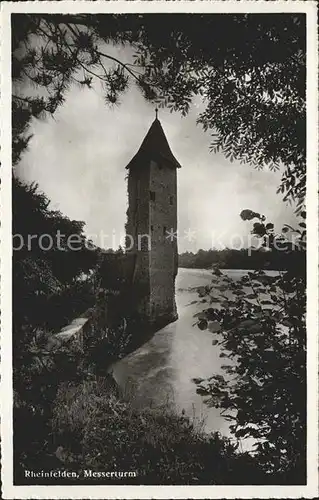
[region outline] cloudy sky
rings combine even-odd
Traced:
[[[125,167],[137,151],[155,116],[154,107],[145,101],[134,85],[122,96],[120,107],[111,108],[105,104],[98,82],[92,90],[74,87],[68,92],[66,102],[56,113],[54,117],[32,123],[33,137],[28,151],[17,168],[18,175],[27,181],[36,181],[52,202],[51,207],[59,210],[70,218],[85,221],[87,234],[100,246],[117,248],[123,240],[127,203],[126,171]],[[286,206],[276,192],[280,179],[280,173],[254,170],[250,165],[241,165],[237,162],[231,163],[221,154],[209,153],[210,135],[196,125],[196,116],[204,104],[197,100],[188,116],[183,118],[178,114],[172,114],[165,110],[160,110],[159,117],[174,155],[183,167],[178,170],[178,209],[179,251],[196,251],[200,248],[239,247],[241,238],[246,244],[251,224],[240,220],[239,213],[244,209],[248,208],[262,213],[280,229],[282,224],[294,222],[293,208]],[[113,48],[113,54],[125,60],[127,55],[122,50]],[[187,230],[192,231],[192,238],[184,237]]]

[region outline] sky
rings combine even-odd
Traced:
[[[93,89],[84,89],[74,85],[67,93],[65,103],[58,109],[53,117],[33,121],[31,125],[32,138],[28,149],[15,171],[24,180],[30,182],[35,181],[51,201],[51,207],[72,219],[85,221],[85,233],[97,244],[105,248],[115,248],[124,243],[124,225],[126,221],[127,197],[126,166],[137,151],[155,117],[154,105],[146,102],[134,84],[121,98],[119,106],[111,107],[105,103],[100,86],[97,82]],[[177,171],[178,185],[178,242],[179,252],[228,247],[239,248],[250,244],[249,235],[252,223],[241,220],[239,214],[245,208],[264,214],[279,231],[284,223],[292,224],[295,220],[292,207],[287,206],[276,192],[281,176],[281,172],[257,171],[252,166],[228,161],[222,153],[212,154],[209,150],[211,135],[196,124],[196,118],[205,105],[197,99],[186,117],[160,108],[159,117],[172,151],[182,168]],[[113,55],[126,59],[125,50],[114,47]]]

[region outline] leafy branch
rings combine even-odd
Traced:
[[[201,290],[200,296],[215,299],[217,292],[220,298],[221,308],[210,307],[196,315],[198,327],[202,330],[207,329],[215,335],[212,344],[220,349],[220,357],[228,359],[230,363],[222,366],[225,375],[214,375],[206,379],[194,379],[199,394],[203,396],[206,404],[220,409],[226,419],[233,422],[230,428],[236,439],[254,438],[254,455],[267,475],[279,474],[285,484],[302,482],[305,476],[306,414],[306,316],[304,250],[301,239],[291,250],[281,250],[295,253],[297,259],[287,271],[268,274],[261,270],[250,272],[234,283],[228,276],[228,295],[219,292],[224,289],[225,274],[216,268],[212,286]],[[251,210],[244,210],[240,216],[245,220],[260,219],[258,224],[254,224],[252,232],[275,250],[277,238],[280,242],[282,234],[274,234],[274,225],[266,222],[266,218]],[[299,225],[302,229],[305,225],[302,220]]]

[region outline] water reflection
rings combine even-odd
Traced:
[[[167,326],[156,333],[153,338],[136,351],[117,363],[113,367],[113,375],[117,382],[133,401],[134,405],[139,406],[158,405],[170,403],[180,412],[184,409],[186,414],[191,418],[196,420],[205,419],[205,429],[228,433],[228,424],[217,409],[207,407],[203,402],[203,398],[196,394],[196,387],[191,378],[200,377],[205,378],[215,373],[221,373],[221,360],[219,356],[219,348],[212,345],[212,337],[209,332],[200,330],[193,326],[194,320],[193,315],[203,308],[203,304],[192,304],[199,297],[193,287],[209,284],[211,280],[211,272],[206,270],[180,269],[176,281],[176,297],[179,316],[178,321]]]

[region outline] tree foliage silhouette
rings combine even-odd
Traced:
[[[13,161],[17,163],[29,140],[27,129],[32,117],[37,118],[47,112],[53,114],[59,105],[63,104],[66,92],[73,83],[90,88],[98,79],[102,84],[106,103],[115,104],[130,84],[137,84],[146,99],[186,115],[195,96],[202,96],[204,107],[197,120],[212,136],[211,150],[223,152],[229,158],[251,163],[258,168],[267,167],[274,169],[284,166],[283,178],[279,189],[285,201],[294,199],[300,211],[305,195],[305,70],[305,16],[300,14],[255,14],[225,15],[217,14],[79,15],[33,15],[17,14],[12,16],[13,40],[12,76],[15,83],[13,102]],[[108,54],[108,43],[131,47],[133,58],[129,64]],[[37,88],[26,96],[20,89],[29,83]]]
[[[298,266],[293,266],[286,271],[272,275],[260,270],[249,272],[236,282],[216,267],[211,285],[200,289],[200,297],[204,297],[211,306],[197,314],[198,326],[201,330],[209,330],[214,336],[211,344],[220,348],[220,357],[226,360],[222,367],[223,375],[214,373],[207,379],[193,379],[197,386],[197,392],[204,397],[207,406],[219,408],[226,419],[231,420],[230,430],[237,439],[254,439],[255,456],[262,470],[270,477],[279,479],[279,484],[304,484],[306,475],[306,284],[305,263],[303,258]],[[292,252],[303,254],[306,242],[305,219],[306,213],[302,212],[299,227],[295,229],[285,225],[282,232],[275,233],[273,223],[266,223],[265,217],[250,210],[242,210],[241,217],[245,220],[259,220],[253,224],[252,231],[271,251],[281,246],[284,256]],[[287,245],[287,232],[295,234],[293,249]],[[221,307],[215,307],[214,303],[220,303]]]
[[[12,225],[14,250],[13,255],[13,303],[14,329],[17,337],[21,338],[20,331],[23,326],[31,335],[33,329],[41,327],[49,330],[60,327],[88,308],[94,301],[94,295],[91,290],[90,275],[97,265],[99,250],[87,241],[83,231],[84,225],[82,221],[71,220],[58,211],[50,210],[49,205],[49,200],[43,193],[39,192],[37,185],[28,185],[14,178],[13,183],[13,218]],[[26,335],[24,331],[22,338]]]

